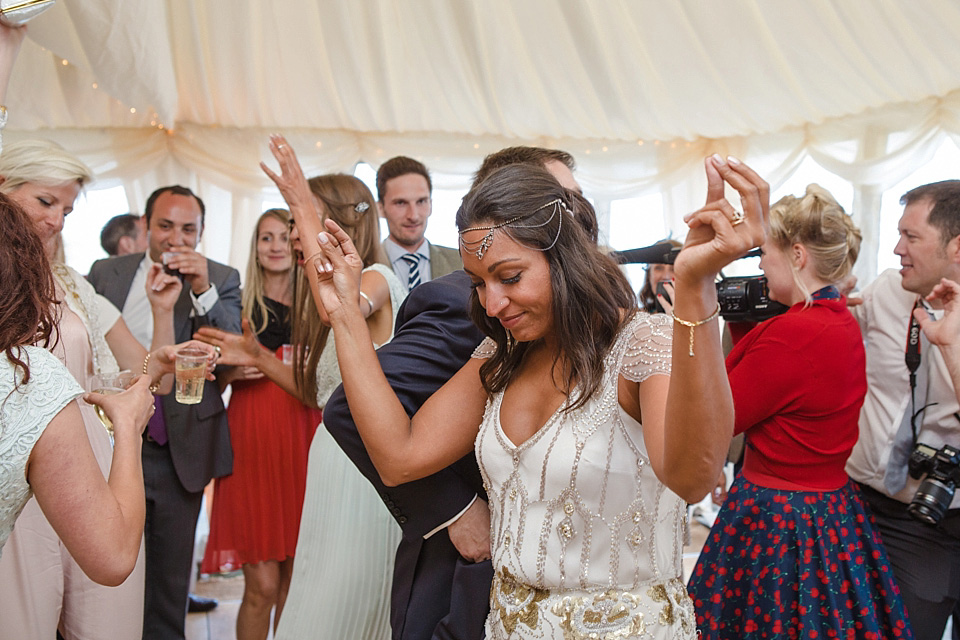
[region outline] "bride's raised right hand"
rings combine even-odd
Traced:
[[[363,263],[350,237],[330,218],[323,221],[327,231],[319,233],[317,238],[321,254],[314,259],[314,265],[317,271],[320,299],[332,325],[338,319],[344,318],[344,311],[355,312],[360,321],[364,320],[359,308],[360,283],[363,267]]]

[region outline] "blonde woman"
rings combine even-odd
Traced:
[[[393,557],[401,532],[376,493],[323,427],[315,435],[310,448],[306,492],[293,576],[283,618],[276,631],[277,639],[311,637],[389,639],[389,598],[393,569]],[[268,171],[280,188],[296,220],[292,235],[294,251],[305,275],[297,279],[293,316],[293,367],[284,367],[250,347],[249,335],[242,338],[208,328],[201,329],[197,336],[221,346],[223,362],[255,367],[306,402],[322,408],[340,382],[337,355],[327,317],[318,311],[312,295],[316,293],[317,232],[325,219],[335,220],[356,241],[363,265],[362,285],[356,302],[377,347],[392,338],[394,319],[407,290],[385,263],[379,241],[379,226],[374,198],[360,179],[344,174],[323,175],[306,180],[297,165],[296,175],[277,176]]]
[[[240,366],[219,377],[221,385],[232,384],[232,393],[227,412],[234,458],[234,473],[216,480],[210,532],[202,568],[205,574],[243,569],[245,589],[236,622],[237,640],[263,640],[268,636],[272,610],[274,630],[281,618],[293,571],[307,471],[307,457],[310,443],[322,414],[265,377],[255,366]],[[259,344],[253,345],[263,356],[283,364],[284,346],[290,352],[295,273],[288,210],[271,208],[260,216],[252,239],[242,299],[245,332]]]
[[[7,144],[0,155],[0,191],[25,210],[43,244],[56,286],[57,338],[50,349],[83,388],[90,388],[95,375],[127,369],[138,373],[146,369],[156,387],[165,373],[172,373],[176,349],[173,343],[173,307],[182,288],[177,278],[165,275],[158,264],[146,276],[155,329],[151,354],[133,337],[117,310],[76,271],[54,260],[65,216],[69,214],[83,186],[91,180],[90,170],[78,159],[51,141],[33,140]],[[138,638],[142,633],[144,570],[142,551],[134,571],[121,586],[111,589],[95,584],[83,572],[70,555],[36,503],[32,500],[23,511],[0,559],[0,615],[4,633],[20,638],[53,638],[58,628],[65,638]],[[79,405],[93,451],[104,475],[108,475],[113,454],[110,439],[91,406]],[[167,376],[163,386],[169,392],[173,376]]]
[[[725,361],[735,407],[735,431],[747,435],[743,468],[723,504],[689,583],[702,638],[761,637],[912,637],[903,606],[871,514],[843,468],[859,435],[858,418],[866,391],[865,355],[860,330],[836,284],[848,276],[857,258],[862,236],[833,196],[814,183],[802,197],[784,197],[771,208],[769,231],[760,265],[767,278],[771,298],[790,307],[786,313],[761,323],[740,340]]]

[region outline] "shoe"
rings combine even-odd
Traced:
[[[201,613],[210,611],[218,606],[218,601],[213,598],[207,598],[198,596],[193,594],[189,594],[188,599],[188,613]]]

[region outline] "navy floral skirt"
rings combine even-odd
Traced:
[[[703,548],[689,584],[701,638],[846,638],[869,639],[912,638],[909,622],[874,520],[853,482],[834,492],[810,492],[769,489],[752,484],[740,476],[734,483]]]

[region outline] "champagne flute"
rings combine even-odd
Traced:
[[[136,377],[134,373],[129,370],[109,373],[102,373],[94,377],[94,385],[93,392],[104,395],[111,395],[120,393],[130,386]],[[97,415],[103,425],[112,438],[113,436],[113,425],[110,419],[99,405],[93,405]]]

